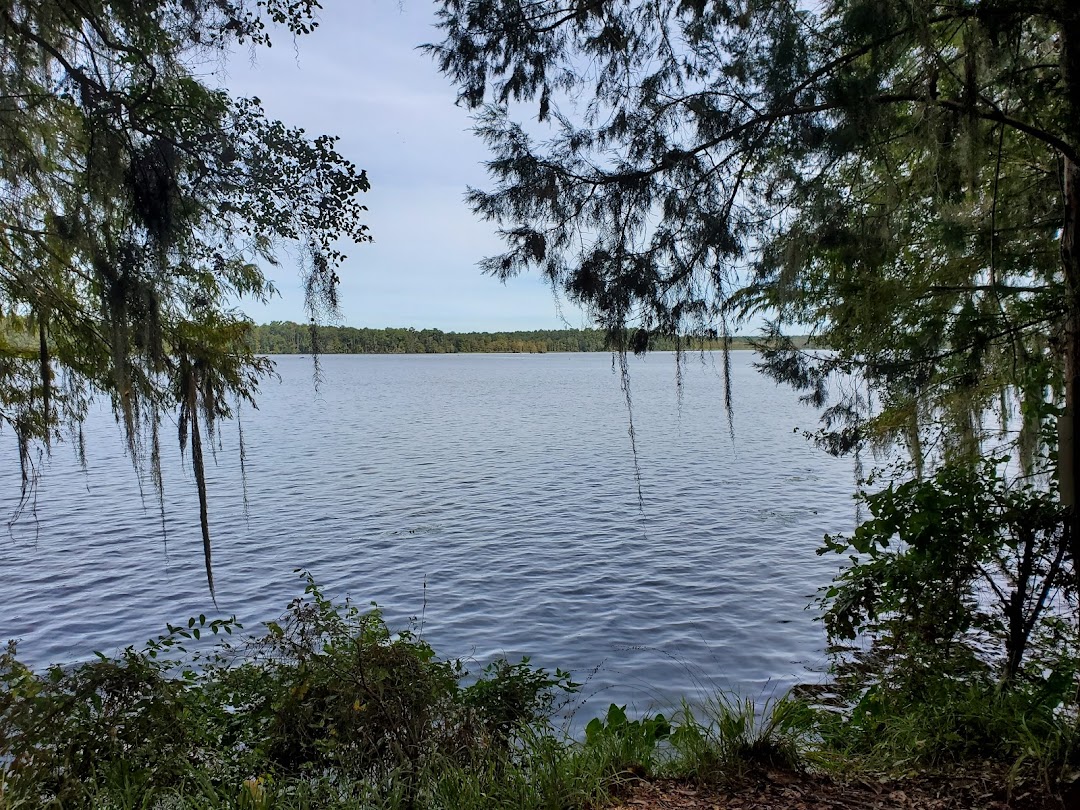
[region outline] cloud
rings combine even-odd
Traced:
[[[588,324],[585,316],[569,304],[557,305],[547,284],[537,277],[514,279],[504,285],[479,273],[478,260],[501,249],[492,223],[480,222],[462,202],[466,186],[488,186],[483,162],[488,156],[482,143],[472,135],[470,115],[455,105],[455,91],[416,45],[439,39],[430,2],[356,2],[352,0],[324,0],[321,24],[314,34],[293,40],[279,33],[272,48],[257,51],[253,62],[247,51],[239,52],[218,72],[217,79],[234,94],[260,97],[269,115],[310,132],[338,134],[340,151],[368,172],[373,187],[366,197],[374,244],[343,247],[349,258],[342,270],[341,308],[345,323],[355,326],[410,326],[462,331],[522,328],[563,328],[561,313],[574,327]],[[244,305],[245,311],[258,321],[277,319],[304,320],[302,293],[296,273],[286,264],[270,273],[283,296],[266,306]]]

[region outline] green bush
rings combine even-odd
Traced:
[[[910,670],[915,677],[929,663],[936,670],[953,667],[957,658],[975,655],[983,664],[994,667],[1005,682],[1022,677],[1025,665],[1034,655],[1036,671],[1044,669],[1043,659],[1060,657],[1061,643],[1041,644],[1051,638],[1050,627],[1060,621],[1065,600],[1076,593],[1076,566],[1069,553],[1064,511],[1051,491],[1041,491],[1023,482],[1009,484],[1000,472],[1004,459],[987,459],[975,465],[957,464],[943,466],[932,478],[911,480],[862,497],[872,516],[850,536],[827,536],[820,552],[847,555],[848,563],[820,600],[827,632],[834,641],[866,636],[896,655],[877,663]],[[1075,622],[1066,634],[1055,641],[1076,639]]]
[[[206,631],[232,633],[236,622],[192,619],[186,627],[174,627],[143,650],[126,649],[121,656],[35,674],[18,662],[13,644],[0,659],[0,808],[28,805],[149,807],[186,797],[179,806],[233,807],[310,806],[410,805],[455,774],[510,773],[524,765],[525,740],[539,740],[550,733],[549,716],[557,694],[576,688],[565,673],[550,674],[527,663],[493,662],[469,686],[462,683],[467,674],[459,662],[439,660],[429,645],[413,632],[391,632],[377,609],[366,611],[327,599],[308,575],[305,592],[261,638],[241,644],[220,643],[210,651],[187,648]]]
[[[930,478],[907,481],[863,497],[872,515],[849,537],[827,537],[824,550],[848,555],[849,563],[821,599],[826,627],[834,643],[861,637],[861,647],[837,657],[832,688],[839,700],[822,718],[822,740],[829,748],[878,768],[934,767],[976,761],[1037,764],[1050,779],[1073,762],[1078,715],[1077,686],[1076,562],[1071,553],[1064,511],[1051,491],[1038,490],[1025,481],[1007,482],[1003,475],[1002,459],[986,459],[976,464],[946,464]]]
[[[32,784],[34,795],[67,804],[78,802],[88,786],[102,781],[137,782],[146,790],[177,782],[187,767],[190,755],[204,746],[197,690],[192,690],[193,672],[163,652],[185,652],[181,641],[198,635],[202,626],[216,632],[231,625],[226,622],[206,622],[205,617],[190,622],[189,629],[174,628],[139,652],[130,646],[114,660],[98,654],[97,660],[70,668],[52,666],[39,677],[18,662],[13,642],[0,658],[0,758],[8,758],[3,777],[9,791]]]
[[[685,704],[671,738],[676,770],[704,782],[736,777],[757,768],[798,770],[811,738],[816,736],[817,717],[813,709],[805,702],[786,696],[769,699],[760,706],[750,699],[727,693],[720,693],[699,710],[702,720],[697,719]]]

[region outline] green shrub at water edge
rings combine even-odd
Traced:
[[[305,591],[260,638],[245,642],[219,641],[211,650],[192,643],[208,636],[230,635],[239,627],[234,620],[207,621],[203,615],[169,631],[142,649],[127,648],[119,656],[37,674],[18,663],[13,644],[0,659],[0,810],[48,806],[80,808],[182,808],[256,810],[275,808],[566,808],[595,806],[630,782],[656,775],[690,775],[709,781],[742,758],[782,744],[776,708],[759,716],[750,702],[723,704],[700,724],[686,707],[676,722],[660,714],[634,718],[617,705],[586,726],[584,741],[569,740],[555,732],[550,721],[560,699],[577,689],[566,674],[501,660],[491,663],[470,683],[460,662],[439,660],[425,640],[410,631],[391,632],[377,609],[363,611],[349,602],[333,603],[308,576]]]
[[[821,746],[850,764],[879,769],[908,771],[948,767],[970,762],[994,762],[1016,767],[1028,765],[1037,768],[1051,784],[1076,765],[1078,749],[1075,663],[1063,663],[1061,668],[1011,682],[1005,689],[991,669],[966,656],[947,664],[938,659],[916,678],[910,671],[849,675],[837,685],[840,693],[840,707],[819,713]]]
[[[672,776],[707,783],[736,779],[756,769],[799,770],[811,738],[816,733],[817,715],[807,703],[784,696],[767,700],[760,707],[752,700],[725,693],[720,693],[695,710],[686,702],[671,720],[663,714],[646,715],[638,719],[630,719],[624,706],[611,705],[604,718],[594,718],[586,725],[582,756],[592,756],[601,776],[608,785],[657,776]]]
[[[634,717],[615,704],[585,726],[583,741],[568,740],[555,732],[550,721],[559,699],[576,689],[565,672],[550,673],[523,662],[495,661],[470,682],[460,662],[440,660],[420,635],[389,630],[378,611],[330,601],[308,576],[305,591],[258,640],[192,646],[200,637],[230,635],[239,627],[233,620],[208,621],[200,615],[137,650],[36,674],[19,663],[12,644],[0,660],[0,809],[58,807],[268,810],[272,808],[569,808],[594,806],[638,779],[675,775],[706,783],[740,776],[755,769],[798,768],[806,763],[859,762],[875,767],[914,768],[979,759],[1062,766],[1075,756],[1074,661],[1061,661],[1060,675],[1014,678],[1004,690],[987,665],[955,659],[956,669],[879,666],[869,680],[851,680],[840,711],[814,711],[805,702],[784,697],[760,705],[724,694],[700,709]]]
[[[1004,763],[1035,762],[1050,776],[1073,764],[1077,722],[1077,677],[1080,646],[1076,623],[1077,575],[1065,513],[1052,486],[1044,492],[1027,480],[1008,481],[1000,457],[972,463],[952,462],[927,475],[860,496],[871,514],[850,536],[826,536],[821,553],[843,554],[847,562],[819,602],[829,637],[837,645],[859,638],[856,650],[838,658],[834,675],[835,713],[823,715],[822,740],[826,748],[883,768],[936,767],[980,759]]]
[[[320,784],[344,800],[358,800],[357,791],[409,804],[430,786],[433,773],[514,765],[526,739],[547,733],[555,695],[576,688],[567,675],[503,661],[492,664],[470,686],[461,684],[466,672],[459,662],[439,660],[425,640],[409,631],[392,633],[379,612],[329,600],[308,576],[304,596],[293,601],[279,621],[268,624],[265,636],[243,644],[221,643],[207,653],[187,649],[206,631],[231,634],[237,623],[193,618],[186,627],[175,627],[140,651],[130,647],[118,656],[35,674],[18,662],[13,643],[0,658],[0,754],[3,790],[0,806],[106,806],[111,795],[123,806],[144,806],[144,801],[194,791],[213,806],[236,806],[269,801],[266,795],[318,793]]]

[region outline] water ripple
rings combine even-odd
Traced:
[[[87,425],[89,467],[85,474],[62,447],[44,469],[35,511],[16,522],[3,542],[9,573],[0,586],[0,639],[20,638],[20,656],[31,665],[73,660],[139,643],[187,615],[236,615],[251,629],[276,616],[301,587],[294,569],[309,569],[330,593],[378,603],[395,624],[422,616],[424,635],[441,654],[484,661],[498,655],[531,656],[536,663],[575,670],[593,711],[612,701],[648,708],[728,687],[754,695],[806,677],[805,667],[821,665],[822,633],[805,607],[835,571],[835,562],[814,555],[822,534],[852,528],[851,467],[809,446],[793,428],[814,428],[814,416],[789,392],[754,374],[747,353],[734,356],[735,437],[728,434],[718,363],[690,360],[683,372],[680,404],[670,355],[632,361],[632,388],[641,495],[639,503],[624,395],[605,355],[325,357],[326,383],[313,395],[310,360],[279,357],[280,382],[265,384],[258,411],[244,414],[249,504],[244,512],[235,425],[223,425],[210,478],[218,609],[205,592],[193,478],[175,448],[166,448],[165,537],[155,495],[129,468],[111,415],[101,412]],[[16,491],[0,507],[14,511]]]

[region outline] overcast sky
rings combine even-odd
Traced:
[[[493,223],[479,221],[462,201],[467,186],[490,187],[485,170],[486,148],[470,131],[470,115],[454,104],[455,90],[416,45],[438,40],[432,0],[322,0],[321,24],[314,34],[292,41],[288,33],[278,32],[273,48],[257,50],[253,64],[247,52],[238,52],[217,78],[235,94],[260,97],[269,116],[306,129],[310,135],[326,133],[340,136],[339,151],[368,172],[372,188],[365,196],[374,243],[344,247],[349,257],[341,273],[341,309],[345,325],[361,327],[430,327],[452,331],[588,327],[588,318],[567,302],[557,303],[549,287],[535,274],[503,283],[480,272],[477,261],[501,249]],[[281,268],[267,268],[282,294],[266,307],[245,301],[243,309],[258,322],[305,319],[298,274],[285,263]]]

